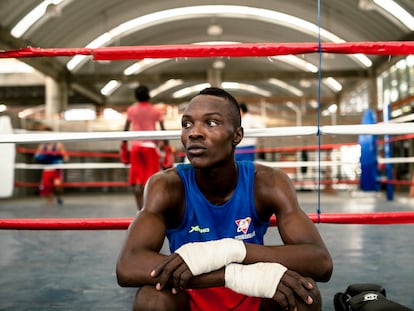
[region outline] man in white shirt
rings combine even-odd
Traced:
[[[241,142],[237,145],[236,150],[235,157],[236,161],[255,161],[255,147],[257,142],[257,138],[253,137],[244,137]],[[253,115],[249,113],[247,105],[244,102],[239,104],[240,109],[242,124],[243,129],[262,128],[264,127],[260,120]]]

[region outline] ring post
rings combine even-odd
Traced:
[[[360,164],[361,168],[360,185],[362,191],[378,191],[379,186],[378,183],[378,172],[377,149],[377,135],[359,135],[358,139],[361,149]],[[374,111],[369,109],[364,112],[362,120],[362,124],[376,124],[376,117]]]

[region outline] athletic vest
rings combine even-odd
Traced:
[[[34,158],[38,163],[47,164],[58,164],[63,163],[63,156],[59,151],[58,153],[56,144],[53,144],[51,149],[49,150],[47,145],[46,143],[43,147],[41,152],[35,154]]]
[[[169,241],[170,251],[173,252],[182,245],[191,242],[198,242],[222,239],[223,238],[233,238],[256,244],[263,244],[263,239],[270,222],[262,222],[258,218],[254,203],[254,184],[255,168],[252,162],[243,162],[237,162],[238,170],[238,180],[235,191],[230,199],[225,203],[221,205],[213,205],[207,200],[198,188],[195,178],[195,171],[191,164],[181,164],[177,165],[177,171],[183,182],[186,196],[185,210],[181,224],[177,228],[167,230],[167,237]]]

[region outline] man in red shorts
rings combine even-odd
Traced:
[[[157,148],[156,142],[147,140],[135,140],[131,141],[130,162],[129,183],[133,186],[138,210],[142,209],[143,201],[143,194],[144,186],[149,177],[160,170],[160,160]],[[150,96],[148,88],[142,84],[135,89],[135,97],[138,101],[127,109],[127,117],[124,129],[126,132],[130,129],[133,131],[151,131],[156,130],[157,121],[159,122],[160,128],[164,130],[163,116],[161,112],[152,106],[150,102]]]

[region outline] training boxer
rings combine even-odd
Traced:
[[[133,310],[236,310],[240,311],[263,310],[321,310],[321,296],[315,282],[325,282],[329,280],[333,269],[332,259],[318,231],[313,223],[299,206],[294,186],[287,175],[281,170],[251,162],[236,162],[234,158],[235,149],[244,136],[238,102],[227,92],[218,88],[206,88],[190,101],[183,114],[181,140],[189,162],[153,175],[146,184],[143,207],[131,225],[117,262],[116,272],[119,285],[127,287],[139,287],[133,303]],[[264,245],[263,239],[273,214],[277,217],[277,223],[282,245]],[[165,238],[168,238],[171,255],[166,255],[159,253]]]

